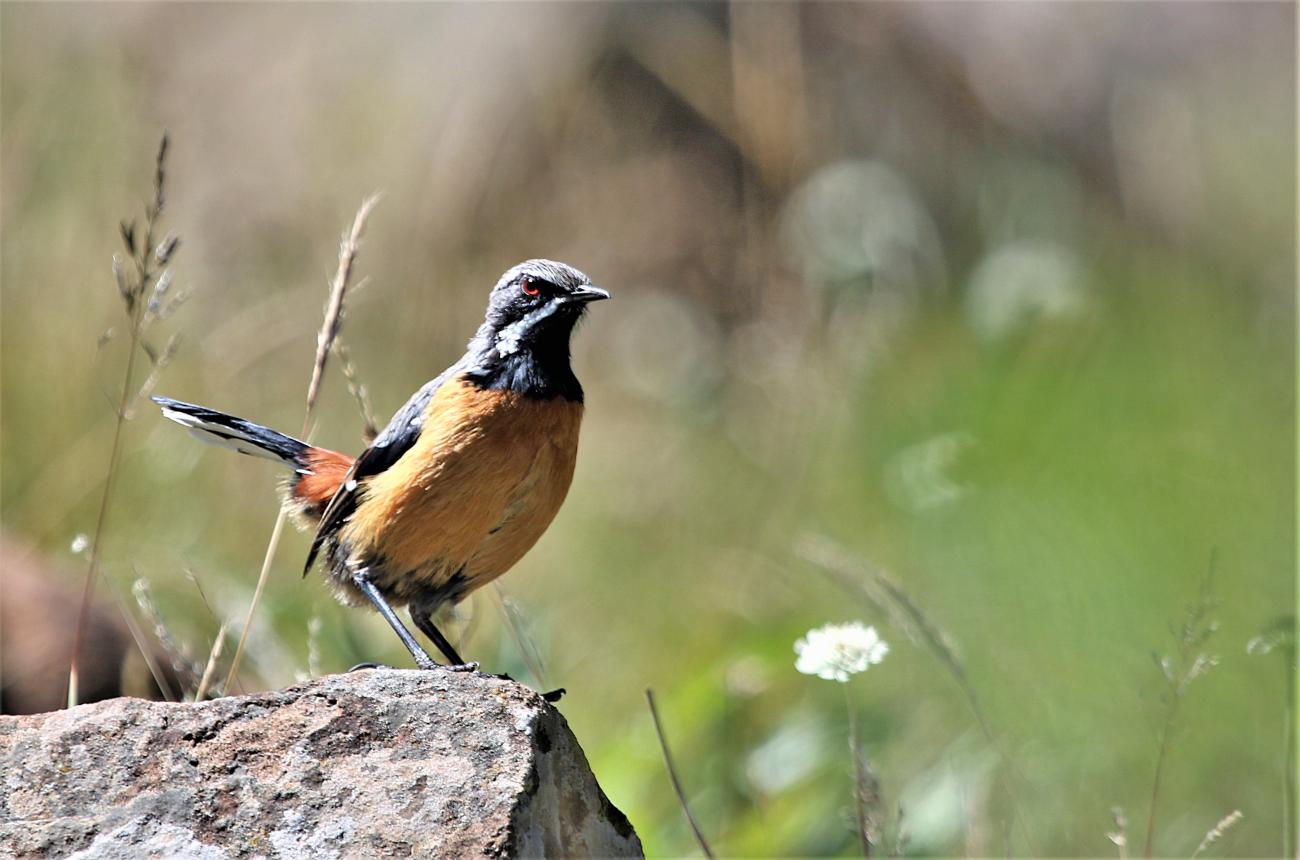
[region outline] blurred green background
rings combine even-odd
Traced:
[[[1210,853],[1260,857],[1283,853],[1287,649],[1248,655],[1249,640],[1295,610],[1295,7],[1288,4],[6,5],[1,6],[3,527],[79,578],[87,563],[69,547],[94,528],[125,357],[125,316],[110,272],[121,217],[139,215],[163,128],[173,136],[165,227],[183,237],[174,276],[193,298],[150,336],[183,338],[156,389],[296,433],[338,236],[366,193],[384,191],[363,245],[343,336],[382,420],[459,354],[500,271],[533,255],[570,261],[616,295],[577,332],[574,362],[589,399],[577,476],[565,509],[537,547],[503,582],[599,778],[655,856],[695,851],[664,771],[642,693],[653,686],[695,811],[719,854],[855,854],[845,699],[837,685],[794,672],[792,643],[813,625],[857,619],[876,625],[893,647],[888,659],[847,685],[889,820],[901,804],[906,854],[1114,854],[1112,806],[1126,811],[1134,853],[1144,836],[1166,688],[1151,654],[1176,651],[1176,627],[1215,557],[1216,669],[1188,689],[1173,725],[1155,833],[1155,853],[1188,856],[1215,822],[1235,808],[1246,816]],[[124,594],[142,577],[175,639],[201,664],[221,620],[242,623],[277,507],[275,466],[197,444],[145,407],[129,421],[99,590]],[[245,657],[245,690],[371,661],[408,662],[378,617],[337,607],[318,577],[298,577],[309,538],[295,533],[284,540]],[[998,741],[990,743],[937,655],[795,550],[809,535],[831,539],[854,564],[880,566],[954,643]],[[455,628],[473,659],[533,681],[490,588],[462,605]],[[316,441],[359,451],[361,421],[335,362],[326,377]]]

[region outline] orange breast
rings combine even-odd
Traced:
[[[536,401],[512,392],[481,389],[454,379],[441,387],[426,409],[423,430],[415,445],[387,470],[368,481],[362,501],[340,535],[357,563],[379,562],[378,585],[401,603],[444,582],[458,571],[469,581],[465,594],[504,573],[530,549],[557,514],[572,480],[583,406],[564,400]]]

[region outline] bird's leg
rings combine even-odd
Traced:
[[[409,609],[412,620],[416,625],[441,651],[453,665],[445,667],[453,671],[477,671],[479,664],[475,662],[465,662],[454,648],[432,621],[433,607],[426,604],[413,603]],[[567,692],[563,687],[555,690],[540,694],[547,702],[555,703]],[[509,675],[497,675],[501,679],[514,681]]]
[[[353,582],[390,625],[421,669],[434,669],[441,665],[431,658],[401,621],[370,579],[369,569],[363,567],[355,570],[352,575]]]
[[[416,625],[442,652],[454,665],[447,667],[453,670],[468,671],[477,671],[479,664],[475,662],[466,663],[446,638],[438,629],[432,620],[433,607],[426,604],[413,603],[410,608],[411,617]],[[563,688],[540,694],[547,701],[553,703],[558,701],[567,691]],[[515,681],[507,673],[493,676],[504,680]]]
[[[439,649],[450,662],[448,668],[454,671],[476,671],[480,665],[476,662],[467,662],[463,660],[455,649],[434,624],[432,620],[432,609],[426,605],[418,604],[412,604],[409,610],[412,619],[416,625]]]

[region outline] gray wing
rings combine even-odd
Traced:
[[[393,416],[385,427],[377,436],[368,450],[379,449],[391,450],[398,449],[403,452],[410,447],[418,436],[423,422],[423,412],[430,400],[448,377],[452,375],[453,367],[418,389]]]

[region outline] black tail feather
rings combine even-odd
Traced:
[[[237,417],[201,406],[160,396],[150,398],[162,407],[164,416],[186,427],[199,440],[231,449],[252,456],[258,456],[277,461],[297,470],[306,468],[306,453],[311,447],[297,439]]]

